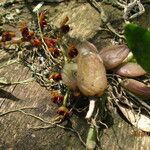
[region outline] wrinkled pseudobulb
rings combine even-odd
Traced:
[[[116,74],[117,74],[121,76],[130,77],[136,77],[141,76],[146,74],[146,72],[139,64],[130,62],[125,64],[124,64],[117,69]]]
[[[77,87],[77,81],[76,76],[77,68],[77,64],[75,63],[66,63],[63,68],[62,70],[61,77],[62,75],[62,80],[67,87],[73,90],[75,90]]]
[[[145,84],[139,81],[132,79],[125,79],[121,82],[121,86],[123,87],[130,92],[142,98],[148,98],[149,100],[150,96],[150,87],[149,87]]]
[[[102,60],[98,54],[96,53],[97,49],[96,51],[89,47],[87,48],[82,46],[85,44],[81,44],[83,45],[77,48],[80,53],[79,54],[77,60],[77,67],[78,65],[77,74],[77,83],[78,87],[83,94],[87,96],[101,96],[104,92],[107,87],[107,81],[105,68],[103,64]]]

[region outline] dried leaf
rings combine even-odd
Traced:
[[[134,112],[134,110],[126,108],[118,104],[119,109],[120,109],[123,114],[131,124],[137,128],[146,132],[150,132],[150,118],[142,114],[138,114]]]

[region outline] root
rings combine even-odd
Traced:
[[[108,21],[108,17],[107,17],[103,8],[101,4],[102,3],[99,3],[94,0],[90,1],[92,0],[88,0],[89,3],[96,8],[96,9],[100,14],[101,15],[101,19],[106,26],[107,29],[104,29],[110,31],[111,32],[117,36],[118,37],[122,39],[126,39],[125,38],[124,36],[119,34],[112,26],[110,22]]]
[[[23,107],[21,108],[20,108],[12,110],[7,111],[3,113],[0,113],[0,117],[4,116],[11,113],[18,112],[22,112],[23,110],[30,109],[35,109],[37,107]]]
[[[92,97],[88,100],[90,101],[89,104],[89,109],[87,113],[85,118],[88,119],[90,119],[91,118],[95,108],[95,105],[96,99]]]

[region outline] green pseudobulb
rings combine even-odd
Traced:
[[[127,42],[128,46],[133,53],[134,56],[137,61],[137,63],[139,63],[142,67],[143,69],[149,73],[150,73],[150,31],[139,26],[134,24],[128,24],[127,26],[126,24],[125,31],[125,35]]]

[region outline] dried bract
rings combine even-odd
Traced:
[[[55,47],[57,43],[57,39],[53,39],[46,37],[44,37],[44,41],[48,47],[48,48],[51,47]]]
[[[70,29],[69,25],[63,25],[62,27],[61,25],[60,31],[64,34],[68,33],[70,30]]]
[[[31,40],[31,44],[35,47],[38,47],[42,45],[42,43],[40,39],[38,38],[34,38],[36,39]]]
[[[34,32],[29,30],[27,22],[24,21],[20,23],[20,28],[19,26],[23,39],[26,41],[32,40],[30,39],[34,36]]]
[[[56,58],[60,55],[60,51],[57,49],[59,48],[51,47],[49,49],[48,47],[49,53],[50,51],[52,55],[55,59]]]
[[[69,18],[67,15],[63,20],[60,25],[60,32],[64,34],[68,33],[70,30],[70,29],[69,25],[65,24],[68,22]]]

